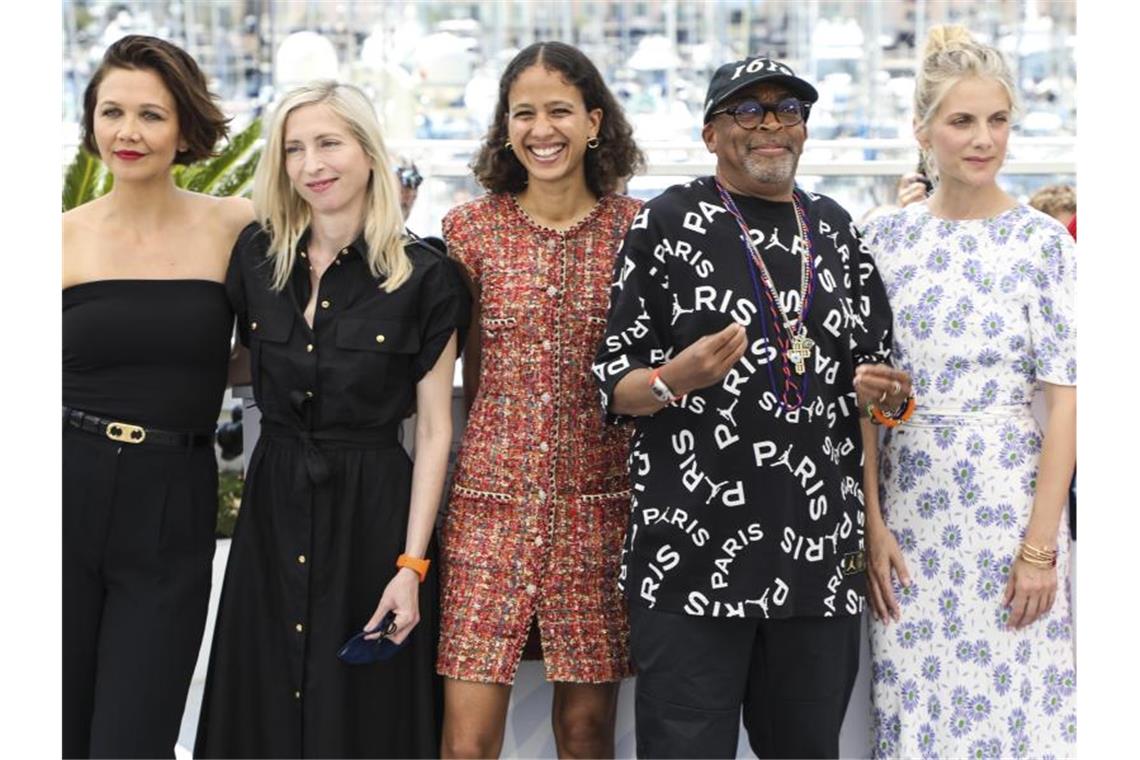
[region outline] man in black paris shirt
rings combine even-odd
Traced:
[[[712,78],[705,106],[704,141],[717,158],[716,174],[665,190],[638,214],[617,256],[607,330],[593,366],[610,419],[637,418],[629,463],[633,497],[620,577],[630,602],[632,647],[637,669],[636,726],[639,757],[722,757],[735,755],[741,707],[752,750],[760,757],[837,757],[839,732],[857,670],[865,581],[861,412],[869,401],[894,410],[909,394],[909,379],[889,366],[892,318],[882,283],[848,213],[830,199],[795,188],[795,171],[807,134],[806,121],[817,90],[778,61],[754,58],[723,65]],[[858,398],[852,383],[857,365],[877,365],[860,381]]]

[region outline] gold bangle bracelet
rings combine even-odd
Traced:
[[[1026,546],[1023,544],[1018,553],[1018,558],[1030,565],[1042,569],[1050,569],[1055,568],[1057,559],[1056,554],[1049,556],[1042,556],[1026,550]]]
[[[1034,558],[1048,561],[1057,558],[1057,550],[1049,551],[1044,551],[1031,546],[1030,545],[1022,544],[1020,551],[1022,555],[1029,556]]]

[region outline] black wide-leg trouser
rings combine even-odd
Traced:
[[[839,733],[858,670],[861,617],[762,619],[700,617],[652,611],[636,603],[630,604],[631,650],[637,669],[635,709],[638,758],[735,758],[742,712],[752,751],[760,758],[837,758]]]
[[[204,628],[210,591],[217,503],[217,466],[212,445],[181,448],[147,444],[127,444],[65,426],[63,436],[63,695],[63,757],[173,757],[185,703]]]

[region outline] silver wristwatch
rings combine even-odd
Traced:
[[[677,397],[669,387],[660,377],[658,371],[653,371],[650,389],[654,397],[659,401],[666,404],[670,404],[674,402]]]

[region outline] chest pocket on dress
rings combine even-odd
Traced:
[[[410,372],[412,357],[421,349],[417,322],[409,320],[374,318],[344,318],[337,321],[335,334],[336,358],[336,371],[322,374],[322,381],[327,393],[335,393],[344,401],[348,408],[361,410],[381,408],[395,388],[407,389],[404,383]]]
[[[294,325],[295,318],[292,313],[282,314],[269,310],[260,312],[250,312],[248,330],[250,341],[251,369],[258,398],[264,398],[261,392],[262,379],[266,372],[281,371],[275,364],[275,359],[279,359],[285,355]]]
[[[336,346],[341,349],[375,352],[382,354],[416,354],[420,347],[420,338],[415,322],[407,320],[346,318],[338,321],[336,332]]]

